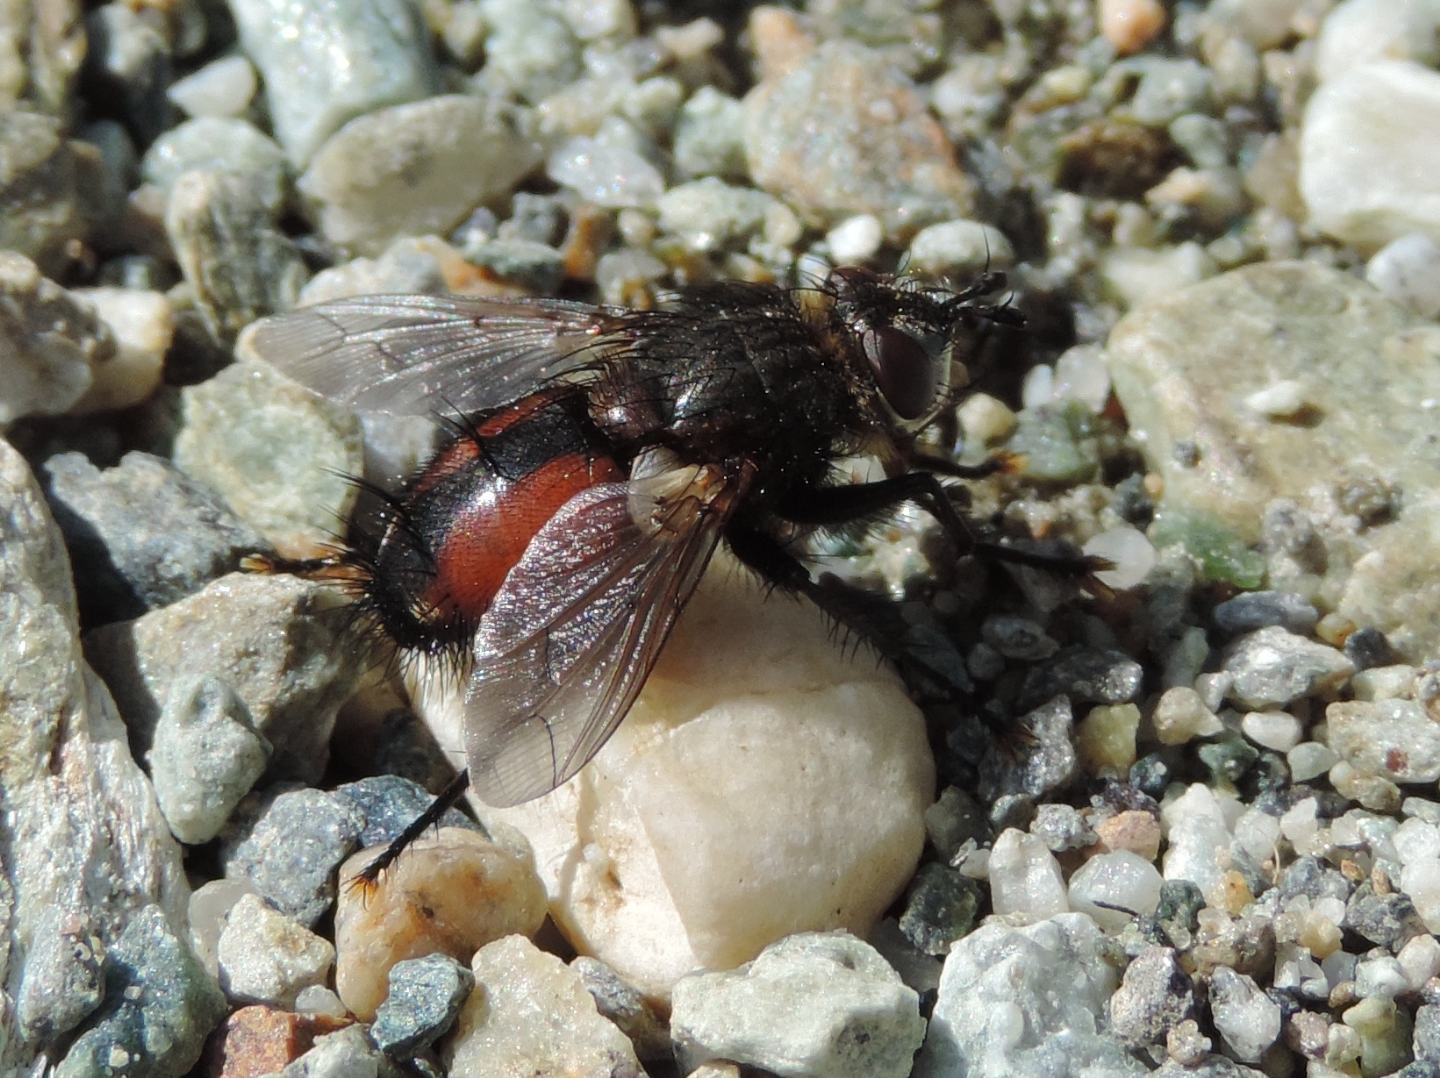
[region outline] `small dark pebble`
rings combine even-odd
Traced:
[[[451,957],[441,954],[431,954],[424,957],[397,962],[389,971],[389,993],[378,1009],[370,1031],[371,1041],[384,1053],[393,1057],[404,1057],[428,1045],[449,1030],[475,983],[472,971]]]
[[[1129,781],[1132,786],[1153,799],[1161,798],[1172,779],[1174,770],[1169,761],[1159,753],[1153,753],[1140,758],[1131,766],[1128,776]]]
[[[626,982],[608,965],[593,957],[579,956],[571,964],[572,969],[579,974],[586,989],[591,995],[601,1016],[611,1020],[631,1041],[641,1062],[673,1061],[668,1026],[638,989]]]
[[[1118,704],[1134,700],[1140,691],[1143,674],[1141,665],[1122,651],[1096,648],[1080,645],[1063,649],[1048,661],[1032,668],[1027,675],[1021,694],[1020,708],[1028,710],[1060,694],[1068,695],[1075,704]]]
[[[1240,594],[1216,606],[1212,615],[1215,626],[1226,634],[1235,635],[1274,625],[1278,625],[1298,634],[1307,634],[1313,630],[1320,615],[1313,605],[1298,595],[1281,591],[1254,591]]]
[[[1345,901],[1349,899],[1352,886],[1340,872],[1312,855],[1303,855],[1283,870],[1278,881],[1279,891],[1282,901],[1303,895],[1312,899],[1335,898]]]
[[[1166,1033],[1180,1022],[1191,1016],[1195,1008],[1194,984],[1180,965],[1175,949],[1153,945],[1142,951],[1126,968],[1119,988],[1107,1003],[1111,1031],[1132,1047],[1140,1048],[1164,1039]]]
[[[1374,627],[1364,627],[1348,636],[1343,646],[1344,653],[1355,665],[1358,669],[1368,669],[1392,664],[1398,661],[1398,657],[1384,633]]]
[[[1243,777],[1259,757],[1259,751],[1239,735],[1230,734],[1210,743],[1202,744],[1197,751],[1198,758],[1209,772],[1213,781],[1232,786]]]
[[[919,950],[933,956],[945,956],[954,942],[966,936],[973,930],[982,899],[981,891],[977,882],[946,866],[929,862],[921,868],[910,885],[899,921],[900,932]]]
[[[1200,887],[1191,881],[1181,879],[1162,882],[1155,916],[1160,922],[1173,924],[1193,934],[1198,924],[1198,912],[1207,905]]]
[[[1411,937],[1424,933],[1425,929],[1409,896],[1399,892],[1380,895],[1374,893],[1367,881],[1358,887],[1347,903],[1343,926],[1359,935],[1373,944],[1397,950]]]
[[[388,844],[430,806],[434,799],[427,790],[408,779],[395,775],[376,775],[338,786],[333,792],[334,796],[355,809],[364,821],[358,835],[358,845],[362,848]],[[452,806],[441,818],[437,826],[466,828],[484,833],[483,826]]]

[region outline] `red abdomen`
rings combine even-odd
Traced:
[[[588,419],[583,398],[561,388],[536,393],[484,418],[442,447],[414,478],[392,506],[374,556],[367,592],[372,609],[401,648],[434,651],[464,643],[469,637],[533,537],[574,494],[597,484],[622,479],[625,475]]]

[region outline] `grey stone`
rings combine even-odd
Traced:
[[[280,1071],[280,1078],[376,1078],[393,1075],[395,1071],[388,1067],[376,1048],[371,1044],[362,1025],[354,1024],[330,1034],[317,1037],[313,1047]]]
[[[982,899],[979,883],[955,870],[936,863],[924,864],[910,885],[899,920],[900,933],[921,953],[941,957],[948,953],[953,943],[973,930]]]
[[[622,980],[617,973],[602,961],[588,956],[579,956],[571,962],[572,969],[579,974],[586,989],[591,995],[601,1016],[614,1023],[630,1040],[634,1046],[636,1055],[642,1062],[672,1060],[671,1043],[668,1026],[656,1009],[635,987]]]
[[[369,1033],[372,1041],[385,1054],[398,1057],[408,1056],[430,1044],[450,1028],[476,982],[471,970],[447,955],[432,954],[427,956],[398,962],[389,970],[389,992],[377,1011]]]
[[[431,793],[416,783],[396,775],[385,774],[372,776],[338,786],[332,793],[360,812],[363,822],[358,838],[359,847],[365,848],[389,843],[430,806],[434,799]],[[440,827],[461,827],[484,832],[484,827],[457,809],[449,808],[436,824]]]
[[[350,122],[323,145],[297,183],[302,196],[315,207],[320,231],[333,243],[367,254],[377,254],[399,237],[429,233],[448,234],[478,205],[503,199],[540,161],[541,153],[532,131],[532,115],[498,97],[443,95],[412,104],[391,106]]]
[[[93,974],[91,963],[133,925],[136,910],[157,905],[156,916],[183,925],[188,890],[178,849],[155,805],[151,788],[129,753],[124,727],[104,686],[83,662],[79,648],[76,603],[64,546],[33,476],[17,452],[0,440],[0,609],[5,629],[0,638],[0,741],[0,786],[5,792],[5,812],[0,817],[0,844],[5,850],[0,900],[9,928],[5,939],[33,940],[50,925],[85,942],[87,953],[52,946],[0,947],[0,981],[19,992],[19,1005],[0,1011],[0,1073],[31,1072],[46,1032],[73,1025],[87,1005],[85,984]]]
[[[165,226],[179,266],[212,335],[227,341],[256,318],[293,307],[309,274],[297,247],[273,223],[271,212],[249,178],[218,171],[189,170],[177,177],[172,185],[165,214]]]
[[[1002,655],[1010,659],[1033,661],[1047,659],[1057,651],[1059,646],[1054,639],[1046,634],[1043,627],[1030,619],[1013,615],[991,615],[981,623],[981,638]]]
[[[249,122],[239,118],[200,117],[181,124],[164,133],[150,146],[141,162],[141,173],[145,181],[170,192],[179,176],[190,171],[219,172],[243,179],[252,189],[267,214],[279,214],[286,205],[290,190],[288,163],[280,146]]]
[[[221,861],[225,877],[246,879],[282,912],[311,928],[329,911],[336,895],[336,876],[340,863],[356,848],[364,820],[360,813],[344,800],[322,791],[304,788],[254,794],[221,835]]]
[[[84,1026],[55,1071],[56,1078],[83,1078],[120,1071],[169,1078],[185,1075],[198,1060],[207,1035],[225,1014],[225,998],[190,950],[174,933],[160,907],[148,906],[136,912],[106,955],[105,1002]]]
[[[1118,1078],[1148,1074],[1149,1068],[1132,1057],[1121,1040],[1097,1031],[1103,1023],[1106,1003],[1117,985],[1116,971],[1101,957],[1106,943],[1094,922],[1086,915],[1068,912],[1022,928],[989,922],[958,942],[947,957],[927,1037],[915,1067],[916,1078],[945,1078],[962,1073],[972,1078],[1047,1078],[1059,1074],[1102,1074]],[[1005,1037],[994,1036],[995,1015],[1007,1014]]]
[[[228,683],[212,674],[177,680],[157,720],[148,761],[158,803],[175,837],[186,844],[202,844],[217,836],[231,812],[265,771],[271,744],[255,729],[253,719],[244,702]]]
[[[1416,1059],[1434,1064],[1440,1064],[1440,1003],[1427,1003],[1416,1009],[1413,1036],[1413,1051]]]
[[[67,244],[87,238],[90,225],[89,201],[83,185],[98,160],[98,151],[88,151],[93,160],[86,162],[84,145],[64,139],[62,123],[56,118],[22,110],[5,112],[5,123],[0,126],[0,213],[0,247],[34,259],[47,272],[60,272],[65,265]]]
[[[1353,931],[1373,944],[1397,951],[1409,938],[1423,933],[1425,929],[1409,896],[1400,892],[1376,894],[1368,884],[1363,884],[1349,897],[1342,926]]]
[[[298,303],[303,306],[354,296],[379,293],[436,293],[446,291],[445,264],[459,256],[457,252],[435,236],[400,238],[376,258],[358,258],[338,264],[315,274],[302,289]]]
[[[1029,828],[1030,832],[1041,838],[1049,849],[1056,854],[1087,847],[1098,841],[1098,836],[1084,816],[1076,809],[1068,804],[1046,803],[1037,806],[1036,815]]]
[[[19,990],[15,999],[15,1018],[25,1038],[52,1043],[74,1028],[100,1004],[104,994],[104,969],[105,949],[85,912],[50,906],[40,913]]]
[[[554,293],[565,276],[565,261],[562,253],[548,244],[518,239],[497,239],[483,244],[467,247],[464,252],[468,260],[491,271],[501,279],[525,286],[538,294]]]
[[[1271,626],[1246,635],[1233,642],[1224,653],[1221,668],[1232,676],[1228,697],[1251,709],[1283,708],[1301,697],[1336,690],[1355,672],[1354,664],[1339,650],[1297,635],[1277,626]]]
[[[828,225],[857,213],[871,213],[880,218],[889,236],[902,239],[928,224],[968,215],[973,201],[973,183],[954,165],[954,153],[942,129],[927,110],[915,86],[874,51],[846,43],[826,43],[789,72],[758,84],[745,98],[745,150],[751,176],[757,184],[788,203],[809,220]]]
[[[1020,726],[1029,736],[1030,743],[1016,749],[992,739],[980,767],[981,778],[978,792],[982,801],[995,802],[1003,798],[1018,796],[1033,799],[1062,788],[1074,779],[1078,769],[1078,758],[1074,742],[1074,724],[1069,699],[1059,696],[1023,716],[1019,721]]]
[[[784,1077],[824,1073],[839,1078],[902,1078],[910,1073],[913,1057],[923,1038],[925,1025],[918,1012],[918,997],[871,946],[845,933],[800,933],[775,942],[750,963],[732,972],[694,974],[679,981],[673,991],[671,1026],[678,1061],[686,1072],[709,1060],[724,1059],[755,1066]]]
[[[202,384],[185,388],[181,394],[182,426],[175,439],[174,460],[179,467],[220,494],[237,515],[280,549],[300,549],[332,541],[337,522],[347,518],[357,493],[347,476],[361,475],[364,460],[360,426],[355,417],[278,374],[268,364],[238,362]]]
[[[196,670],[204,670],[230,684],[249,711],[257,729],[273,746],[272,768],[276,774],[316,779],[323,772],[337,709],[351,694],[363,659],[323,587],[289,577],[237,575],[222,578],[195,595],[133,621],[104,626],[86,635],[87,658],[113,693],[139,751],[149,751],[157,722],[177,683],[186,682]]]
[[[650,209],[665,190],[665,178],[645,152],[649,147],[646,140],[622,123],[601,130],[593,136],[575,136],[563,142],[550,153],[546,162],[546,173],[554,182],[575,192],[578,197],[599,206],[613,208],[638,207]]]
[[[243,47],[261,73],[276,136],[294,162],[303,165],[331,134],[351,119],[381,107],[418,100],[433,92],[436,76],[419,10],[401,0],[229,0]]]
[[[656,202],[659,226],[665,231],[680,237],[693,250],[719,250],[742,245],[752,236],[762,231],[769,214],[783,211],[771,196],[747,187],[732,186],[715,177],[706,177],[674,186],[660,195]]]
[[[1421,402],[1440,398],[1440,334],[1350,275],[1312,263],[1273,262],[1249,266],[1145,302],[1122,319],[1109,338],[1107,352],[1116,391],[1147,464],[1163,479],[1164,505],[1204,513],[1247,544],[1260,539],[1269,504],[1280,498],[1309,519],[1320,554],[1320,595],[1335,596],[1334,607],[1356,624],[1375,626],[1411,662],[1440,649],[1440,534],[1432,527],[1440,483],[1440,463],[1422,449],[1433,434],[1434,416]],[[1368,526],[1341,506],[1343,491],[1358,481],[1376,482],[1404,493],[1393,520]],[[1295,382],[1303,387],[1307,410],[1302,422],[1281,421],[1246,406],[1245,401],[1276,382]],[[1278,588],[1315,570],[1276,552],[1269,557],[1271,584]],[[1185,468],[1174,459],[1174,447],[1183,440],[1196,446],[1201,465]]]
[[[39,273],[39,267],[21,254],[0,251],[0,353],[6,357],[5,376],[0,387],[0,426],[26,415],[61,415],[77,402],[92,385],[95,365],[111,356],[115,347],[113,336],[91,308]],[[4,151],[0,148],[0,172],[4,169]]]
[[[47,494],[66,543],[77,577],[87,582],[80,597],[81,619],[92,625],[137,617],[149,610],[175,602],[236,567],[243,555],[264,550],[265,540],[231,513],[212,491],[195,482],[164,459],[140,452],[127,453],[115,467],[101,471],[80,453],[69,452],[50,457],[43,466]]]
[[[1096,648],[1083,645],[1072,645],[1061,650],[1052,658],[1028,670],[1021,696],[1021,707],[1034,707],[1063,693],[1077,704],[1117,704],[1131,702],[1137,697],[1142,683],[1143,672],[1139,663],[1122,651]]]
[[[1236,635],[1271,626],[1278,626],[1296,634],[1305,635],[1313,630],[1320,615],[1313,605],[1301,596],[1290,592],[1272,591],[1260,591],[1243,593],[1217,605],[1212,615],[1216,627],[1229,634]]]
[[[1107,1004],[1110,1030],[1132,1047],[1141,1048],[1154,1043],[1163,1043],[1166,1033],[1182,1021],[1192,1016],[1195,1006],[1194,985],[1178,961],[1177,952],[1172,948],[1151,945],[1142,950],[1126,968],[1121,984]]]

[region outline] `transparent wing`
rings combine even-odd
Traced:
[[[465,699],[466,752],[472,786],[481,799],[500,808],[542,796],[574,775],[601,747],[627,713],[712,554],[739,487],[717,479],[718,469],[693,468],[677,483],[672,472],[653,481],[604,484],[575,495],[534,538],[482,620],[473,648],[474,663]]]
[[[507,404],[540,381],[582,367],[596,358],[593,350],[615,313],[588,304],[550,299],[509,299],[423,295],[373,295],[321,304],[259,321],[245,331],[244,345],[294,379],[338,403],[360,411],[431,415],[445,408],[467,413]]]

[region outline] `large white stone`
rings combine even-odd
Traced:
[[[1421,232],[1440,239],[1440,143],[1423,135],[1440,127],[1440,72],[1403,60],[1385,60],[1361,65],[1321,84],[1309,101],[1303,121],[1300,148],[1300,189],[1314,226],[1346,242],[1371,251],[1409,232]]]
[[[679,623],[630,715],[595,760],[558,791],[526,805],[501,811],[477,806],[484,820],[510,822],[530,839],[556,922],[578,951],[600,958],[642,991],[663,998],[678,977],[697,970],[734,968],[786,934],[841,928],[864,937],[909,880],[924,842],[923,814],[933,798],[934,767],[921,716],[894,674],[865,650],[850,656],[834,643],[825,619],[808,604],[776,596],[765,602],[752,578],[718,558]],[[433,681],[416,699],[444,746],[462,744],[455,698]]]

